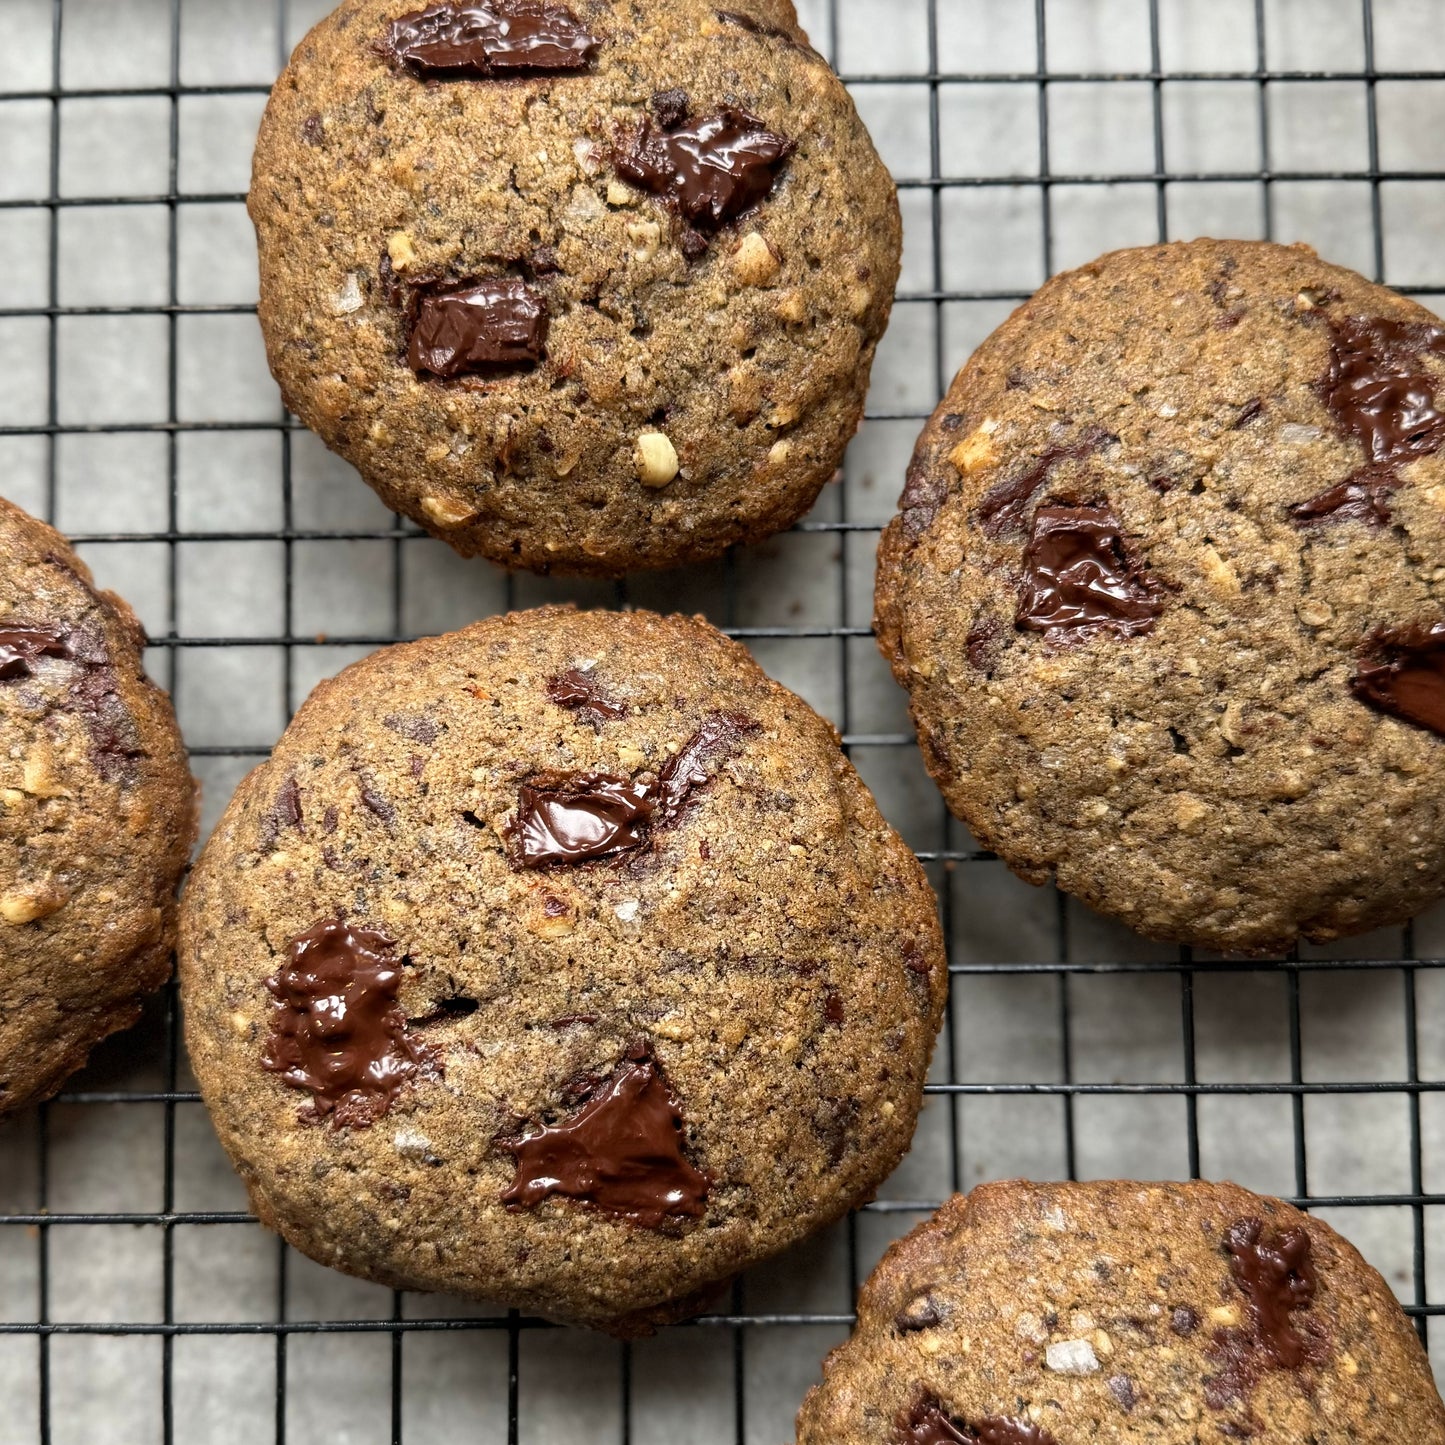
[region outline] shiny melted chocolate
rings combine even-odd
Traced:
[[[1333,336],[1329,373],[1320,385],[1327,406],[1341,426],[1361,442],[1373,463],[1398,463],[1438,452],[1445,443],[1445,414],[1436,409],[1436,379],[1422,361],[1427,354],[1445,358],[1445,330],[1425,323],[1391,321],[1383,318],[1346,317],[1332,323]]]
[[[311,1093],[312,1104],[300,1114],[303,1121],[317,1123],[330,1116],[333,1127],[368,1127],[387,1113],[408,1081],[441,1072],[438,1060],[426,1046],[409,1037],[398,997],[402,974],[392,941],[380,934],[332,920],[318,922],[291,942],[290,957],[265,984],[273,998],[271,1035],[262,1059],[263,1068],[279,1074],[288,1086]]]
[[[1223,1409],[1231,1400],[1244,1398],[1267,1370],[1297,1370],[1318,1360],[1318,1340],[1297,1328],[1294,1313],[1309,1310],[1317,1292],[1317,1279],[1312,1261],[1310,1235],[1301,1227],[1267,1231],[1260,1219],[1244,1219],[1231,1226],[1223,1239],[1234,1282],[1246,1298],[1249,1327],[1220,1329],[1215,1334],[1211,1352],[1221,1369],[1206,1385],[1205,1398],[1212,1409]]]
[[[1014,1417],[992,1416],[969,1423],[950,1415],[936,1396],[924,1395],[898,1417],[893,1445],[1056,1445],[1054,1437],[1042,1427]]]
[[[1119,520],[1108,506],[1045,505],[1037,508],[1023,561],[1023,579],[1016,622],[1020,628],[1042,632],[1052,639],[1110,631],[1125,638],[1151,631],[1164,607],[1162,586],[1146,572],[1123,536]]]
[[[518,859],[524,868],[537,868],[603,858],[638,847],[647,837],[647,826],[657,807],[650,787],[630,779],[584,773],[551,790],[527,785],[520,789],[518,813],[514,829]]]
[[[604,721],[621,719],[628,715],[628,707],[610,698],[593,674],[577,669],[570,669],[549,680],[546,693],[552,702],[576,713],[581,720],[598,728]]]
[[[550,320],[543,296],[518,278],[494,278],[454,288],[422,291],[417,299],[417,310],[408,341],[407,360],[415,373],[450,380],[466,374],[535,365],[543,356]]]
[[[781,167],[797,148],[795,142],[770,131],[762,120],[741,108],[728,108],[670,129],[659,129],[651,119],[644,120],[630,147],[616,156],[616,166],[623,177],[638,187],[666,199],[695,230],[715,230],[761,203],[772,191]]]
[[[674,824],[682,815],[695,791],[712,780],[717,762],[737,748],[745,737],[759,730],[759,724],[741,713],[712,713],[651,782],[598,774],[577,774],[564,779],[530,783],[520,789],[517,816],[510,828],[518,864],[529,869],[615,857],[645,844],[653,830]],[[565,684],[566,674],[554,681],[575,692],[575,684]]]
[[[1445,736],[1445,621],[1406,630],[1376,634],[1363,650],[1351,688],[1358,698],[1381,711]]]
[[[602,41],[588,32],[571,9],[566,6],[529,0],[487,0],[483,3],[441,3],[402,16],[392,22],[382,49],[393,64],[420,77],[497,79],[530,74],[580,72],[590,68]]]
[[[1370,463],[1344,482],[1307,501],[1290,508],[1290,516],[1298,525],[1349,520],[1380,527],[1391,520],[1390,495],[1403,483],[1398,469],[1414,459],[1438,452],[1445,444],[1445,415],[1436,406],[1437,380],[1423,360],[1428,354],[1445,359],[1445,330],[1426,323],[1394,321],[1376,317],[1347,317],[1334,321],[1329,371],[1320,383],[1320,392],[1337,423],[1364,446]]]
[[[613,1217],[650,1229],[704,1215],[711,1181],[685,1157],[683,1111],[658,1063],[643,1051],[635,1051],[608,1080],[592,1089],[572,1118],[502,1144],[516,1159],[516,1177],[501,1201],[514,1210],[534,1208],[552,1195],[575,1200]]]
[[[10,681],[33,676],[35,661],[41,657],[70,658],[73,654],[69,646],[67,629],[52,624],[30,625],[18,623],[0,624],[0,681]]]
[[[1017,478],[999,484],[984,495],[977,508],[977,518],[985,534],[993,538],[1022,527],[1028,504],[1039,489],[1049,478],[1055,467],[1067,460],[1081,460],[1102,450],[1118,439],[1099,428],[1090,428],[1072,442],[1049,447]]]
[[[730,712],[711,715],[661,770],[657,791],[659,823],[673,823],[680,817],[694,791],[711,780],[715,763],[736,749],[744,738],[759,731],[761,726],[743,713]]]
[[[1326,522],[1354,520],[1373,527],[1388,526],[1392,516],[1390,499],[1402,483],[1402,477],[1390,466],[1365,467],[1345,481],[1305,502],[1289,507],[1290,518],[1298,525]]]

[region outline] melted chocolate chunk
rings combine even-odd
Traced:
[[[675,822],[686,806],[693,791],[711,781],[713,764],[735,751],[745,737],[760,731],[760,725],[746,715],[730,712],[711,715],[661,770],[657,792],[658,820],[661,825]]]
[[[589,69],[601,45],[567,6],[528,0],[486,0],[482,3],[442,3],[404,15],[392,22],[382,48],[393,64],[421,77],[496,79],[528,74],[577,72]]]
[[[738,747],[744,737],[759,730],[757,722],[737,712],[712,714],[651,782],[645,783],[627,778],[584,774],[549,784],[535,783],[521,787],[516,821],[510,825],[519,866],[533,868],[600,859],[632,850],[646,842],[652,829],[672,825],[682,816],[695,790],[711,781],[715,763]],[[565,674],[554,680],[570,696],[575,689]]]
[[[1401,631],[1379,633],[1368,643],[1362,653],[1352,687],[1354,694],[1366,703],[1386,713],[1445,736],[1445,621]]]
[[[457,289],[423,291],[418,298],[418,309],[408,340],[407,361],[416,373],[446,379],[500,368],[533,366],[544,356],[549,319],[543,297],[526,283],[513,277],[474,282]]]
[[[71,658],[73,654],[69,646],[67,630],[55,625],[2,624],[0,628],[0,681],[9,681],[34,676],[34,663],[39,657]]]
[[[1050,447],[1027,469],[1012,481],[1001,483],[985,494],[977,509],[978,522],[987,536],[994,537],[1022,526],[1028,503],[1058,465],[1067,460],[1081,460],[1114,443],[1117,438],[1101,429],[1091,428],[1073,443]]]
[[[1350,317],[1332,321],[1333,338],[1329,372],[1320,385],[1324,400],[1337,421],[1363,444],[1372,462],[1398,464],[1439,451],[1445,443],[1445,415],[1435,407],[1436,379],[1422,361],[1428,353],[1445,359],[1445,330],[1425,323],[1391,321],[1383,318]]]
[[[1128,638],[1151,631],[1164,607],[1161,585],[1146,572],[1123,536],[1119,520],[1107,506],[1077,507],[1052,505],[1038,507],[1024,556],[1017,625],[1053,638],[1109,631]]]
[[[970,1422],[950,1416],[940,1401],[932,1395],[924,1395],[898,1417],[894,1439],[896,1445],[1057,1445],[1053,1437],[1041,1427],[1017,1418],[994,1416]]]
[[[608,1079],[585,1090],[579,1111],[569,1120],[501,1144],[516,1157],[516,1177],[501,1199],[510,1209],[532,1209],[554,1195],[579,1201],[605,1214],[650,1229],[704,1215],[710,1182],[684,1155],[684,1122],[681,1106],[660,1067],[645,1051],[636,1050]]]
[[[645,841],[648,823],[657,807],[649,787],[629,779],[597,775],[580,775],[555,788],[521,787],[514,834],[521,866],[531,868],[600,859],[633,849]]]
[[[272,996],[272,1031],[261,1063],[294,1089],[309,1091],[313,1102],[300,1114],[304,1121],[317,1123],[329,1116],[334,1127],[367,1127],[387,1113],[405,1084],[419,1076],[436,1076],[441,1066],[429,1049],[407,1036],[406,1021],[398,1001],[401,971],[391,939],[333,920],[319,922],[291,942],[290,957],[265,984]]]
[[[606,721],[624,718],[630,713],[628,707],[608,697],[592,674],[575,669],[571,669],[551,679],[547,685],[547,694],[550,700],[559,706],[574,711],[583,722],[598,728]]]
[[[616,166],[624,178],[640,188],[660,196],[673,206],[694,231],[715,230],[758,205],[771,193],[781,167],[796,149],[796,143],[769,131],[761,119],[744,110],[728,107],[714,114],[661,132],[650,119],[644,121],[629,149],[616,155]]]
[[[1296,525],[1305,526],[1318,523],[1353,520],[1375,527],[1387,526],[1392,518],[1390,499],[1403,482],[1398,473],[1388,466],[1374,466],[1361,469],[1346,481],[1305,502],[1289,507],[1290,518]]]
[[[1206,1383],[1206,1401],[1213,1409],[1222,1409],[1231,1400],[1244,1398],[1268,1369],[1296,1370],[1317,1360],[1318,1340],[1297,1330],[1292,1314],[1310,1308],[1317,1287],[1308,1232],[1298,1227],[1267,1233],[1261,1220],[1247,1218],[1231,1226],[1224,1239],[1234,1281],[1246,1298],[1250,1326],[1217,1330],[1211,1351],[1221,1370]]]

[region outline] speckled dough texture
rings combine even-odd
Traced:
[[[350,0],[304,38],[271,95],[256,153],[250,207],[261,245],[261,319],[273,371],[293,412],[358,469],[385,501],[461,551],[515,567],[604,575],[690,563],[788,527],[808,509],[836,470],[860,420],[875,348],[886,326],[899,271],[901,229],[895,189],[842,85],[806,41],[788,0],[577,0],[570,8],[602,44],[590,71],[523,78],[420,80],[376,50],[409,0]],[[652,112],[653,97],[682,88],[694,117],[731,106],[750,112],[798,146],[755,211],[722,225],[698,260],[683,255],[683,226],[660,199],[623,181],[615,160]],[[443,381],[410,370],[402,306],[383,274],[384,255],[400,286],[521,277],[543,296],[551,325],[541,363]]]
[[[123,600],[93,588],[90,574],[59,533],[0,498],[0,1114],[45,1099],[83,1065],[95,1044],[137,1020],[143,1000],[169,977],[176,916],[175,891],[195,836],[195,791],[169,699],[143,675],[141,627]],[[21,628],[48,634],[43,649],[6,652],[5,639]]]
[[[861,1292],[857,1330],[828,1360],[798,1419],[797,1445],[909,1445],[913,1442],[987,1441],[991,1445],[1224,1445],[1246,1439],[1269,1445],[1438,1445],[1445,1440],[1445,1415],[1418,1338],[1384,1281],[1349,1244],[1323,1223],[1230,1184],[1032,1183],[988,1184],[954,1200],[889,1251]],[[1231,1228],[1254,1220],[1271,1246],[1290,1230],[1305,1232],[1313,1296],[1283,1311],[1281,1329],[1298,1342],[1302,1361],[1292,1368],[1260,1357],[1257,1322],[1224,1243]],[[977,1433],[906,1434],[899,1424],[928,1399]],[[1240,1382],[1228,1383],[1229,1360],[1253,1360]]]
[[[1379,712],[1351,693],[1361,648],[1376,630],[1428,624],[1445,618],[1445,453],[1431,452],[1393,467],[1385,526],[1342,514],[1305,524],[1288,511],[1360,474],[1370,456],[1324,401],[1335,326],[1359,318],[1434,322],[1423,308],[1295,246],[1204,241],[1118,252],[1051,281],[979,348],[922,435],[900,508],[882,543],[876,598],[879,643],[910,696],[925,760],[955,813],[1024,879],[1058,885],[1148,936],[1229,951],[1269,953],[1406,919],[1445,891],[1445,741],[1433,731]],[[1019,625],[1030,520],[1041,506],[1064,504],[1110,508],[1155,624],[1134,636],[1107,628],[1050,634]],[[1428,391],[1445,377],[1445,359],[1428,353],[1415,360]]]
[[[627,1335],[703,1308],[720,1282],[838,1218],[874,1191],[908,1149],[948,982],[934,899],[917,861],[882,819],[827,723],[701,620],[549,609],[485,621],[456,634],[381,651],[318,687],[265,765],[244,782],[195,871],[186,896],[181,965],[190,1056],[217,1128],[263,1220],[313,1259],[393,1286],[460,1293]],[[332,918],[387,935],[404,961],[399,1000],[410,1037],[430,1050],[441,1076],[414,1078],[369,1128],[306,1120],[307,1097],[261,1066],[274,1016],[267,984],[301,931]],[[568,1197],[507,1209],[517,1163],[504,1141],[574,1115],[579,1085],[607,1078],[640,1049],[654,1059],[680,1105],[684,1157],[711,1180],[702,1216],[643,1227]],[[598,861],[522,868],[514,828],[523,788],[584,773],[648,782],[721,710],[746,722],[670,825],[655,822],[642,845]],[[553,700],[562,676],[586,676],[600,709]]]

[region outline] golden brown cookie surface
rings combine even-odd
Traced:
[[[874,349],[886,325],[898,274],[901,234],[895,191],[842,85],[808,45],[787,2],[758,0],[588,0],[540,8],[520,0],[408,9],[406,0],[349,0],[305,38],[274,89],[258,145],[250,204],[262,251],[261,317],[272,367],[292,409],[363,474],[386,501],[462,551],[513,566],[613,575],[700,559],[791,525],[834,473],[860,419]]]
[[[917,862],[883,821],[825,723],[710,627],[688,619],[546,610],[490,620],[459,633],[378,653],[316,690],[268,762],[242,786],[189,885],[181,966],[191,1058],[222,1139],[247,1181],[257,1213],[310,1256],[348,1271],[406,1287],[448,1290],[626,1333],[703,1307],[718,1283],[828,1223],[873,1191],[908,1147],[947,984],[934,901]]]
[[[143,631],[124,601],[94,589],[88,571],[60,534],[0,498],[0,1114],[54,1094],[102,1039],[136,1021],[143,1000],[168,978],[176,915],[175,891],[195,836],[195,791],[169,699],[143,675]]]
[[[1150,936],[1225,950],[1269,952],[1407,919],[1445,891],[1445,423],[1435,399],[1445,385],[1445,332],[1423,308],[1295,247],[1205,241],[1116,253],[1052,281],[997,332],[965,367],[920,441],[901,508],[883,543],[876,604],[881,645],[911,697],[926,759],[954,811],[1024,878],[1058,885]]]
[[[856,1333],[830,1356],[798,1419],[797,1445],[1219,1445],[1250,1438],[1276,1445],[1388,1445],[1445,1441],[1445,1415],[1419,1339],[1382,1278],[1330,1227],[1281,1203],[1228,1184],[1010,1183],[984,1185],[953,1201],[890,1250],[861,1292]]]

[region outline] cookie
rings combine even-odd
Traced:
[[[1151,937],[1226,951],[1272,953],[1405,920],[1445,892],[1445,434],[1445,330],[1421,307],[1295,246],[1202,241],[1118,252],[1047,283],[968,362],[920,440],[898,514],[883,538],[877,589],[879,643],[910,696],[925,760],[953,810],[1024,879],[1058,886]]]
[[[798,1419],[797,1445],[1165,1445],[1221,1445],[1250,1438],[1285,1445],[1388,1445],[1445,1441],[1445,1414],[1419,1339],[1382,1277],[1327,1224],[1231,1184],[1029,1183],[987,1184],[953,1200],[889,1251],[862,1290],[853,1337],[830,1356]]]
[[[181,965],[190,1058],[221,1138],[248,1185],[256,1214],[313,1259],[396,1287],[450,1291],[628,1335],[702,1309],[728,1278],[836,1219],[872,1192],[908,1149],[948,982],[934,900],[918,863],[883,820],[826,723],[701,620],[548,609],[488,620],[453,635],[384,650],[320,686],[266,763],[239,790],[187,887]]]
[[[105,1037],[136,1022],[145,998],[169,978],[176,917],[175,892],[195,836],[195,790],[170,701],[143,673],[143,630],[123,600],[95,589],[85,566],[58,533],[0,497],[0,1114],[51,1097]]]
[[[609,576],[699,561],[788,527],[812,506],[859,424],[875,348],[886,327],[899,271],[901,227],[895,190],[844,88],[806,39],[787,0],[505,0],[408,8],[407,0],[349,0],[304,39],[273,91],[260,134],[249,205],[261,246],[261,319],[272,369],[293,412],[360,471],[386,502],[459,550],[514,567]]]

